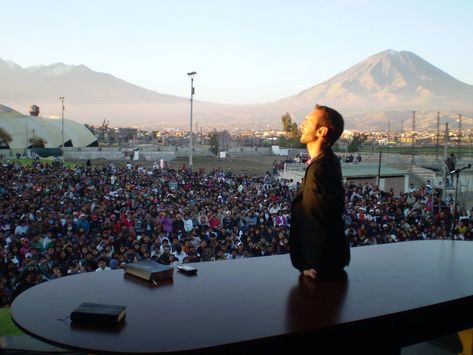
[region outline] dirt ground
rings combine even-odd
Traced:
[[[267,171],[271,172],[274,160],[278,162],[283,158],[278,156],[268,155],[257,155],[253,156],[233,157],[222,158],[203,156],[193,156],[193,170],[196,171],[202,168],[207,172],[212,170],[218,168],[238,174],[263,176]],[[169,161],[171,168],[181,168],[183,164],[188,165],[189,160],[188,156],[178,156],[175,160]],[[98,159],[91,162],[93,166],[101,166],[109,161]],[[142,161],[138,163],[148,167],[152,166],[153,162]],[[123,165],[127,163],[126,161],[116,161],[115,165]],[[84,164],[84,161],[77,161],[78,164]]]
[[[238,174],[252,175],[263,176],[267,171],[271,172],[275,160],[279,162],[281,157],[270,155],[256,155],[258,156],[232,157],[223,158],[211,157],[193,156],[193,170],[197,170],[203,167],[207,173],[213,169],[218,168]],[[171,167],[182,167],[182,164],[188,164],[190,158],[186,157],[177,157],[175,160],[171,161]]]

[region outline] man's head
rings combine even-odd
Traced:
[[[301,131],[301,135],[300,142],[303,144],[314,142],[321,138],[325,140],[328,145],[331,146],[336,142],[343,132],[344,128],[344,120],[341,114],[332,108],[325,106],[316,105],[314,110],[307,115],[300,127]]]

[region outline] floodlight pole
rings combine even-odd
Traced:
[[[28,144],[28,117],[25,116],[25,128],[26,126],[25,131],[25,157],[27,156]]]
[[[186,73],[191,79],[191,86],[190,107],[190,121],[189,142],[189,169],[192,169],[193,161],[192,162],[193,146],[193,96],[195,92],[193,85],[194,75],[195,77],[196,73],[194,70],[193,72]]]
[[[63,96],[58,98],[61,100],[62,110],[62,112],[61,116],[62,120],[61,141],[61,154],[63,157],[64,153],[64,108],[65,110],[64,103],[64,98]]]

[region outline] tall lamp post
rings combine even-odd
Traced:
[[[194,75],[195,77],[196,73],[194,70],[193,72],[186,73],[191,79],[191,86],[190,107],[190,122],[189,143],[189,168],[192,169],[193,161],[192,163],[193,139],[193,96],[195,92],[193,85]]]
[[[26,126],[25,131],[25,157],[27,157],[28,147],[28,119],[25,115],[25,128]]]
[[[61,116],[62,120],[61,141],[61,154],[63,157],[64,153],[64,108],[65,110],[64,103],[64,98],[63,96],[58,98],[61,100],[62,108],[62,112]]]

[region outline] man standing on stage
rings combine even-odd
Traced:
[[[343,215],[345,207],[344,200],[344,191],[340,163],[338,158],[333,152],[331,148],[341,135],[344,129],[344,121],[342,115],[330,107],[316,105],[315,109],[307,115],[300,127],[301,131],[301,143],[306,144],[310,157],[303,181],[299,190],[292,203],[291,210],[290,255],[293,266],[306,276],[314,279],[339,273],[349,264],[350,258],[349,244],[344,232],[344,226]]]

